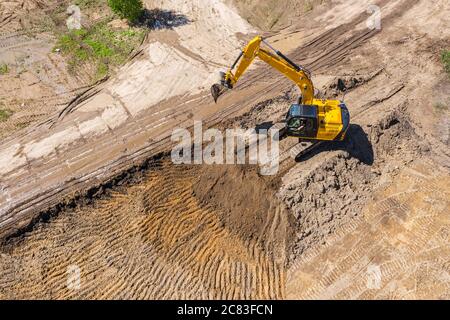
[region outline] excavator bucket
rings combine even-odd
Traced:
[[[211,94],[215,102],[217,103],[218,98],[228,90],[228,87],[224,85],[226,81],[226,74],[223,72],[219,72],[217,81],[211,88]]]
[[[218,98],[228,90],[229,89],[222,84],[218,83],[215,83],[211,88],[211,94],[215,102],[217,103]]]

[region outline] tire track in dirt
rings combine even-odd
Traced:
[[[351,23],[346,24],[325,32],[307,44],[293,51],[290,56],[295,61],[304,66],[309,70],[313,72],[325,71],[327,67],[336,66],[349,56],[351,51],[361,46],[374,36],[379,33],[379,30],[371,30],[365,29],[358,31],[354,31],[355,26],[368,17],[363,13]],[[267,85],[248,96],[248,100],[254,105],[258,101],[258,97],[267,97],[279,95],[281,88],[287,88],[295,86],[290,81],[273,70],[265,66],[256,72],[248,74],[234,91],[243,91],[250,88],[256,83],[262,83],[267,79],[271,79],[271,86]],[[237,113],[242,106],[239,102],[225,108],[215,117],[220,119],[217,122],[223,121],[232,114]],[[219,114],[226,114],[222,116]]]
[[[194,170],[180,173],[177,168],[171,166],[154,175],[150,173],[148,184],[140,187],[145,194],[141,196],[114,193],[111,198],[97,203],[94,210],[62,215],[51,221],[51,230],[43,224],[17,243],[11,243],[7,249],[17,260],[11,264],[1,264],[5,282],[1,292],[5,297],[32,297],[41,292],[44,297],[61,298],[260,298],[284,298],[285,266],[272,256],[268,247],[261,246],[260,240],[244,240],[238,235],[231,233],[217,217],[212,208],[203,207],[191,196],[192,180],[199,174]],[[82,271],[82,290],[74,292],[66,288],[67,267],[75,263]],[[269,216],[264,226],[264,233],[274,234],[279,227],[280,211]],[[239,105],[232,105],[214,117],[217,124],[235,112]],[[21,265],[20,271],[7,269],[13,265]],[[43,251],[36,266],[35,253]],[[30,263],[34,270],[44,270],[29,274]],[[70,227],[59,234],[58,226],[63,229]],[[125,213],[123,208],[133,208]],[[75,218],[82,213],[83,219]]]
[[[33,232],[15,240],[3,248],[3,254],[7,253],[10,260],[4,258],[0,263],[1,280],[0,297],[28,298],[38,296],[49,298],[115,298],[136,299],[174,298],[275,299],[284,297],[284,264],[273,257],[280,254],[267,251],[259,239],[244,240],[228,225],[221,220],[216,208],[201,204],[192,193],[193,186],[202,173],[200,168],[192,167],[174,166],[164,161],[150,170],[142,182],[123,191],[114,191],[106,198],[96,202],[93,207],[81,208],[55,218],[50,224],[40,224]],[[67,289],[67,268],[71,265],[76,265],[82,270],[82,288],[78,292]],[[274,224],[271,232],[280,232],[279,222]]]
[[[13,133],[20,132],[20,137],[26,133],[19,129],[35,124],[42,119],[51,115],[71,100],[87,86],[81,86],[90,82],[89,78],[82,72],[76,75],[70,75],[66,69],[64,60],[61,56],[51,52],[52,45],[55,41],[53,33],[38,27],[24,27],[22,29],[11,32],[0,32],[0,59],[7,64],[10,70],[2,78],[0,82],[1,86],[2,105],[4,105],[13,111],[13,116],[9,119],[0,123],[0,135],[4,142],[19,137]]]
[[[299,299],[389,299],[430,297],[441,298],[448,296],[448,281],[440,281],[436,287],[436,282],[445,270],[444,260],[449,256],[448,241],[444,238],[449,225],[447,212],[449,205],[447,193],[449,181],[436,165],[419,160],[410,167],[405,168],[395,179],[394,183],[375,192],[372,200],[364,210],[364,214],[353,221],[351,227],[346,225],[334,232],[333,239],[328,239],[326,244],[310,248],[288,271],[287,297]],[[372,283],[374,275],[370,273],[371,268],[379,271],[379,282]],[[420,270],[424,265],[432,271]],[[427,255],[431,249],[432,254]]]
[[[363,27],[357,28],[366,21],[369,16],[367,13],[362,13],[352,21],[344,24],[322,33],[308,43],[294,50],[289,56],[294,61],[304,66],[313,73],[326,71],[340,64],[350,57],[353,50],[362,46],[383,30],[373,30]],[[269,88],[265,87],[264,89],[257,92],[258,95],[267,96],[266,93],[270,93],[274,96],[279,94],[281,88],[287,88],[293,86],[291,82],[270,69],[265,67],[257,73],[245,77],[238,87],[244,89],[250,87],[256,82],[264,82],[265,79],[271,79],[272,84]],[[391,25],[400,17],[418,2],[418,0],[413,1],[402,1],[397,4],[394,9],[389,9],[389,14],[383,17],[383,28]],[[389,1],[380,1],[378,4],[382,9]]]

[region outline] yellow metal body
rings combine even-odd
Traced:
[[[302,93],[302,104],[307,105],[312,105],[317,106],[318,116],[318,132],[315,138],[312,139],[327,141],[340,140],[344,138],[345,134],[341,134],[344,129],[341,111],[341,101],[337,100],[323,100],[314,98],[314,86],[307,71],[302,69],[298,70],[281,57],[266,50],[260,47],[263,40],[259,35],[247,44],[242,53],[242,58],[234,73],[230,69],[225,75],[224,81],[230,89],[232,88],[246,71],[253,61],[257,57],[277,70],[296,84]],[[309,136],[304,139],[311,139]]]
[[[337,140],[343,140],[345,135],[341,135],[342,130],[344,130],[341,109],[340,107],[341,101],[337,100],[329,100],[313,99],[312,105],[316,105],[318,108],[318,122],[319,126],[317,135],[315,139],[318,140],[330,141]]]

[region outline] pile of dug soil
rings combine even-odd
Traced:
[[[291,240],[292,229],[288,214],[283,204],[276,196],[278,187],[277,182],[259,176],[256,167],[245,165],[240,166],[234,165],[228,166],[222,165],[204,166],[201,173],[193,187],[193,192],[202,204],[206,205],[219,214],[219,218],[227,229],[244,239],[255,239],[271,251],[277,248],[285,251]]]
[[[403,109],[399,109],[389,114],[368,130],[367,135],[361,127],[351,126],[347,140],[327,157],[305,173],[295,167],[286,175],[290,177],[282,187],[279,194],[280,198],[295,218],[295,228],[296,234],[289,263],[293,261],[308,249],[325,242],[327,236],[348,223],[358,215],[372,196],[374,190],[382,184],[391,180],[400,169],[428,152],[427,144],[421,142]]]

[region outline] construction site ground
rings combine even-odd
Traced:
[[[381,29],[367,27],[369,2],[348,0],[308,1],[171,0],[143,1],[148,8],[174,12],[147,34],[143,43],[114,75],[92,85],[88,76],[69,74],[63,56],[52,50],[55,41],[51,33],[26,29],[26,12],[46,9],[54,3],[50,0],[17,0],[0,3],[0,60],[13,66],[13,71],[0,76],[0,101],[15,113],[0,125],[0,299],[27,299],[450,299],[450,165],[449,136],[450,78],[439,61],[442,50],[450,48],[450,4],[445,0],[374,0],[381,10]],[[174,165],[170,159],[171,135],[175,128],[191,128],[195,120],[202,120],[204,128],[250,128],[278,121],[299,95],[291,82],[262,63],[256,63],[233,90],[214,103],[208,90],[220,71],[232,64],[241,47],[256,34],[263,34],[270,43],[310,70],[321,97],[343,99],[335,86],[340,78],[348,88],[344,98],[353,119],[345,142],[327,143],[299,160],[291,155],[296,139],[282,140],[280,170],[274,176],[261,176],[256,165]],[[74,265],[81,271],[81,287],[76,290],[67,285],[68,270]]]

